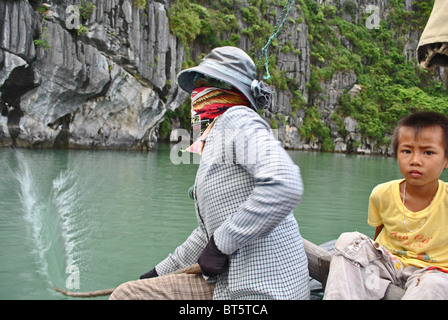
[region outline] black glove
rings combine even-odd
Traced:
[[[223,273],[228,270],[229,266],[229,260],[228,255],[223,254],[217,247],[212,236],[210,240],[201,254],[198,260],[200,266],[203,274],[209,277],[213,277]]]
[[[142,275],[141,275],[139,279],[143,279],[156,277],[159,276],[155,268],[150,271]]]

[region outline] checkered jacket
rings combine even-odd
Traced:
[[[268,125],[255,111],[243,106],[236,106],[231,108],[219,117],[207,137],[195,182],[195,194],[198,225],[186,241],[156,267],[158,274],[164,274],[194,264],[212,235],[218,248],[224,253],[230,255],[230,266],[228,272],[206,281],[216,281],[214,299],[309,299],[309,279],[307,261],[298,225],[293,215],[293,209],[299,203],[303,191],[303,187],[299,169],[274,137]]]

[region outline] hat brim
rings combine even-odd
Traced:
[[[245,85],[229,76],[216,70],[203,65],[200,65],[195,67],[184,70],[179,73],[177,78],[179,86],[185,91],[191,94],[191,93],[195,87],[194,80],[195,74],[199,73],[209,77],[223,81],[231,85],[240,91],[250,102],[253,108],[256,110],[256,105],[255,100],[252,94],[250,87]]]

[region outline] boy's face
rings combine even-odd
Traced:
[[[423,129],[416,135],[413,127],[401,127],[399,133],[399,138],[397,154],[397,158],[401,173],[408,183],[417,186],[428,186],[437,182],[443,170],[448,167],[448,161],[446,157],[443,129],[439,126],[432,126]]]

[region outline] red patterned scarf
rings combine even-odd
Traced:
[[[186,151],[202,154],[202,150],[204,143],[204,139],[210,130],[218,116],[222,114],[231,107],[239,105],[247,106],[251,105],[249,101],[241,92],[212,87],[200,87],[193,90],[191,97],[191,102],[192,106],[191,115],[193,134],[194,138],[200,136]]]

